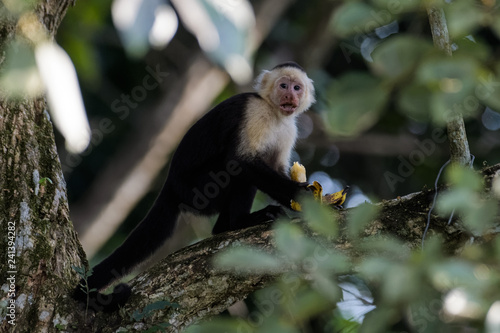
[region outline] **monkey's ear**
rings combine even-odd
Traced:
[[[268,82],[269,77],[268,73],[270,73],[271,72],[267,70],[263,70],[256,79],[255,81],[254,88],[257,92],[261,92],[266,86]]]
[[[307,77],[307,85],[309,94],[308,97],[309,100],[308,101],[310,106],[316,102],[315,93],[315,88],[313,82],[313,80]]]

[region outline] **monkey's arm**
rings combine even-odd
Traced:
[[[288,177],[281,173],[276,171],[263,162],[260,158],[253,160],[244,160],[240,161],[243,171],[241,175],[246,181],[252,184],[262,191],[270,196],[284,206],[289,208],[290,201],[296,197],[301,190],[306,190],[307,183],[300,183],[293,181]]]
[[[250,213],[251,207],[257,188],[266,193],[285,207],[289,207],[292,198],[295,198],[301,189],[305,188],[308,183],[300,183],[293,181],[283,174],[274,170],[263,161],[257,158],[250,160],[241,159],[237,161],[241,168],[241,172],[234,180],[228,189],[228,194],[221,209],[219,216],[213,230],[214,235],[225,231],[241,229],[268,221],[277,219],[279,215],[285,214],[281,206],[270,205],[256,212]]]

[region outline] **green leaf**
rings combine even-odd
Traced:
[[[350,72],[334,82],[326,92],[328,110],[326,117],[328,122],[329,128],[334,134],[350,136],[359,134],[374,125],[379,119],[381,113],[389,97],[389,91],[380,80],[362,72]]]
[[[368,252],[373,255],[381,255],[386,256],[392,258],[406,259],[410,256],[410,251],[402,242],[395,238],[385,236],[381,237],[373,236],[359,244],[360,248]]]
[[[433,284],[438,290],[445,291],[449,290],[455,287],[466,286],[474,287],[480,283],[474,275],[474,266],[467,262],[454,259],[450,259],[450,260],[433,264],[429,269],[429,273]]]
[[[8,96],[24,98],[40,94],[43,90],[43,85],[36,64],[33,48],[26,44],[25,42],[15,40],[7,45],[5,54],[5,63],[0,80],[0,89],[4,90]]]
[[[373,60],[372,66],[375,72],[379,74],[390,78],[397,79],[407,75],[413,70],[425,54],[432,50],[432,45],[427,40],[412,36],[400,35],[389,39],[379,44],[372,54]]]
[[[391,329],[394,323],[401,319],[398,309],[394,307],[385,307],[379,306],[371,312],[371,315],[366,317],[361,326],[358,332],[380,333],[384,333],[391,332]]]
[[[316,270],[312,275],[313,282],[312,286],[325,297],[329,300],[334,303],[340,301],[341,296],[342,294],[340,289],[336,282],[333,281],[333,275],[328,274],[322,270]]]
[[[195,325],[191,325],[186,329],[182,332],[189,333],[202,333],[225,332],[254,332],[253,327],[248,323],[243,320],[234,318],[214,318],[208,322],[204,322]]]
[[[85,273],[85,267],[81,267],[72,265],[73,266],[71,266],[73,270],[75,270],[80,277],[83,277]]]
[[[363,261],[359,266],[359,270],[360,274],[369,280],[381,281],[384,277],[387,272],[394,266],[394,263],[385,258],[381,257],[371,257]]]
[[[440,235],[434,235],[428,236],[425,240],[425,245],[423,249],[420,253],[414,253],[414,256],[419,262],[423,267],[427,267],[438,261],[442,260],[443,254],[445,252],[442,247],[443,241]]]
[[[402,264],[398,265],[392,265],[390,269],[384,273],[382,292],[383,298],[388,301],[394,303],[406,303],[414,301],[418,298],[423,282],[417,271],[416,267],[412,267],[411,265]]]
[[[453,91],[466,88],[469,85],[467,80],[477,77],[479,70],[479,64],[472,57],[464,56],[448,57],[444,55],[430,57],[423,62],[417,74],[419,81],[426,84],[437,87],[444,91]],[[453,82],[443,82],[443,80],[452,80],[454,79],[459,81]]]
[[[486,15],[481,11],[480,6],[467,0],[457,0],[444,7],[448,30],[450,35],[451,39],[456,39],[474,33],[477,28],[481,26],[484,21],[485,23]]]
[[[277,223],[274,228],[275,232],[276,245],[279,251],[295,262],[301,261],[313,254],[314,248],[318,245],[307,238],[301,228],[297,225],[282,221]]]
[[[466,167],[458,166],[454,166],[447,169],[446,176],[446,180],[458,188],[471,189],[469,190],[478,191],[483,188],[483,182],[481,177],[478,172]]]
[[[381,13],[376,11],[373,7],[363,2],[355,1],[349,1],[351,2],[346,2],[335,11],[330,25],[333,32],[334,33],[342,37],[346,37],[355,34],[366,34],[381,26],[385,25],[393,21],[393,16],[388,12],[384,12],[382,16]]]
[[[455,189],[442,194],[438,198],[437,205],[437,209],[439,213],[449,215],[455,209],[460,209],[470,206],[470,202],[478,200],[476,193],[468,189],[462,188],[460,189]]]
[[[453,41],[454,49],[453,56],[465,57],[469,57],[473,58],[482,63],[485,63],[489,61],[490,53],[490,49],[488,45],[484,43],[481,39],[476,40],[473,36],[467,36],[467,37],[456,40]]]
[[[234,247],[217,255],[214,260],[217,267],[224,269],[234,269],[239,272],[244,273],[264,273],[275,272],[282,267],[282,261],[275,256],[258,249],[247,247]]]
[[[416,73],[417,83],[423,84],[432,91],[432,95],[430,107],[433,120],[437,124],[444,124],[448,119],[448,117],[454,113],[460,113],[465,116],[474,115],[479,109],[479,103],[475,94],[475,89],[477,85],[477,80],[481,71],[479,64],[472,57],[462,56],[447,57],[443,55],[431,57],[422,62]]]
[[[335,251],[335,250],[318,247],[315,251],[313,258],[318,266],[318,270],[319,270],[325,274],[340,274],[347,273],[351,271],[351,259],[344,255]]]
[[[417,297],[421,283],[417,268],[410,264],[395,262],[391,259],[380,257],[374,257],[366,259],[360,266],[359,270],[362,276],[369,281],[374,281],[382,285],[381,296],[385,300],[391,302],[408,302]]]
[[[409,85],[404,86],[399,93],[397,101],[398,105],[400,111],[408,117],[421,122],[425,122],[429,121],[430,117],[430,113],[431,98],[432,94],[431,90],[424,85],[411,82]]]
[[[365,226],[375,218],[379,211],[379,207],[368,203],[357,206],[355,209],[351,210],[348,216],[348,220],[347,224],[348,230],[348,234],[352,237],[357,238],[361,232],[363,232]]]
[[[93,273],[93,269],[92,268],[88,269],[87,268],[86,266],[78,267],[73,265],[70,267],[72,267],[82,279],[87,280],[92,274]]]
[[[322,205],[310,196],[306,196],[300,200],[304,219],[308,222],[308,226],[314,231],[322,235],[329,237],[336,237],[338,234],[338,228],[337,217],[336,212],[329,207]]]
[[[270,333],[302,333],[296,326],[298,325],[291,320],[287,320],[284,318],[278,318],[275,314],[269,317],[265,317],[264,322],[262,326],[257,328],[257,332]],[[230,332],[250,332],[248,331],[244,331],[238,330],[240,331],[227,331]],[[212,333],[216,331],[210,332]]]
[[[497,76],[490,72],[486,72],[488,73],[481,74],[479,78],[479,82],[476,89],[476,94],[479,99],[491,108],[500,113],[500,78],[497,74]]]
[[[40,179],[39,182],[40,185],[46,185],[47,183],[47,182],[51,184],[53,184],[53,182],[50,178],[46,177],[44,177]]]
[[[318,290],[312,290],[308,289],[298,293],[293,301],[284,304],[291,318],[292,318],[296,321],[301,322],[305,321],[311,318],[313,318],[332,307],[332,302],[328,300],[322,292]],[[336,290],[339,288],[335,286]]]
[[[495,217],[498,213],[498,202],[494,199],[483,199],[478,202],[473,203],[472,202],[473,206],[465,212],[462,212],[464,216],[464,224],[471,230],[474,235],[483,235],[490,228],[494,227]]]
[[[476,236],[483,235],[485,231],[486,231],[493,226],[494,218],[498,212],[498,202],[493,199],[482,199],[477,192],[469,188],[463,187],[457,187],[443,194],[438,198],[437,205],[438,212],[445,214],[450,214],[455,209],[465,226]]]

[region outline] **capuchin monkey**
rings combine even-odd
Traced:
[[[283,206],[288,207],[301,190],[305,191],[307,184],[292,181],[288,175],[291,152],[297,137],[296,118],[315,102],[314,86],[302,67],[292,61],[275,66],[271,71],[264,70],[258,77],[255,84],[256,93],[245,93],[236,95],[222,102],[216,106],[191,127],[182,140],[172,158],[167,180],[153,206],[145,218],[131,233],[121,246],[94,268],[91,276],[87,280],[89,292],[89,307],[97,311],[113,312],[125,303],[132,291],[125,283],[117,285],[112,294],[106,295],[97,292],[115,280],[127,274],[136,266],[150,257],[172,235],[179,213],[190,212],[200,215],[210,215],[219,214],[213,230],[214,234],[245,228],[275,219],[284,212],[280,206],[272,205],[255,212],[250,212],[257,189],[264,192]],[[88,295],[77,286],[74,293],[75,298],[86,304]]]

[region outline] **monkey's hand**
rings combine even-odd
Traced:
[[[281,216],[286,216],[286,213],[284,209],[280,206],[272,205],[268,205],[268,206],[261,210],[264,214],[265,216],[271,220],[276,220]]]
[[[315,199],[316,200],[323,204],[327,204],[335,208],[340,209],[346,198],[347,192],[350,186],[347,186],[342,190],[332,194],[328,194],[323,197],[323,190],[321,184],[314,180],[313,184],[306,183],[306,174],[305,167],[297,162],[294,163],[290,170],[290,176],[292,180],[299,182],[299,187],[300,187],[312,192]],[[290,206],[293,210],[297,211],[301,211],[301,206],[297,201],[291,200]]]
[[[298,183],[298,185],[301,191],[302,190],[309,192],[314,190],[313,189],[312,185],[307,182],[300,182],[302,183]]]

